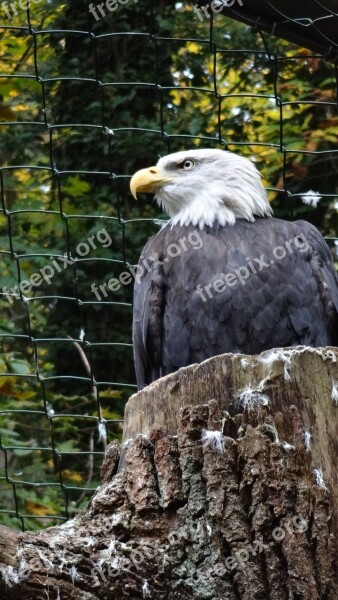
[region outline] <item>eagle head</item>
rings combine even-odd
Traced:
[[[261,181],[261,176],[252,162],[245,158],[230,152],[217,149],[194,149],[189,151],[181,151],[161,158],[155,166],[138,171],[132,178],[130,184],[130,189],[135,199],[138,192],[155,193],[155,198],[158,204],[170,215],[172,224],[199,226],[200,230],[205,226],[211,226],[217,223],[223,226],[227,224],[234,225],[237,219],[245,219],[249,221],[254,221],[256,216],[261,217],[268,217],[273,215],[266,193]]]

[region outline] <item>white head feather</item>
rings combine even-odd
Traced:
[[[182,151],[165,156],[158,161],[157,168],[163,177],[168,179],[156,192],[155,199],[170,216],[172,224],[186,225],[191,224],[201,229],[206,225],[211,226],[216,222],[223,226],[227,224],[234,225],[237,219],[241,218],[250,221],[254,221],[256,217],[267,217],[272,216],[272,210],[268,201],[266,192],[261,182],[261,176],[252,162],[245,158],[232,153],[216,149],[195,149],[188,151]]]

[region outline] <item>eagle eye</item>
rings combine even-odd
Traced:
[[[179,164],[179,167],[185,170],[189,170],[193,168],[195,164],[193,160],[189,159],[185,160],[183,162]]]

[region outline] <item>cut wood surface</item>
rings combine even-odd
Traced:
[[[132,397],[127,404],[123,447],[114,441],[108,448],[101,472],[102,484],[92,498],[86,511],[64,525],[35,533],[18,534],[6,528],[0,528],[0,599],[107,600],[149,598],[160,600],[337,600],[338,508],[337,474],[338,404],[338,350],[333,348],[310,349],[298,348],[269,351],[259,356],[223,355],[181,370],[160,380]]]

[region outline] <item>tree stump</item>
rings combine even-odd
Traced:
[[[28,600],[111,600],[124,599],[189,600],[337,600],[338,512],[337,458],[338,444],[338,350],[334,348],[294,348],[273,350],[256,356],[226,354],[183,369],[158,381],[132,397],[127,404],[124,438],[121,448],[115,441],[108,448],[102,468],[102,484],[92,498],[86,511],[63,525],[35,533],[20,534],[0,527],[0,597],[5,600],[24,598]]]

